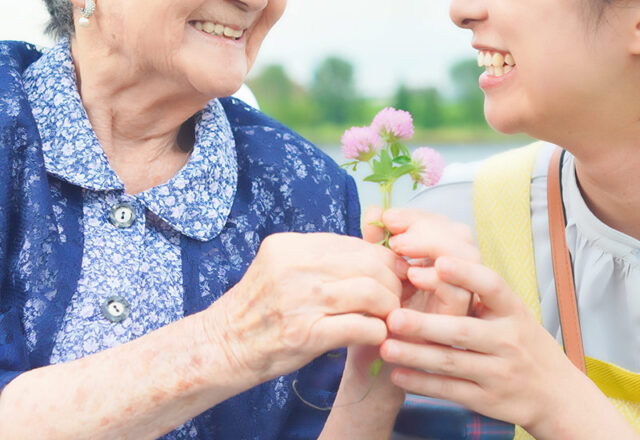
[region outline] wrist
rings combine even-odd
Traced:
[[[215,381],[219,381],[222,376],[228,385],[243,391],[259,384],[263,381],[250,369],[243,353],[245,351],[240,340],[234,332],[233,327],[229,325],[229,318],[224,297],[205,310],[194,315],[196,329],[195,333],[199,335],[196,345],[202,349],[203,357],[209,361],[204,363],[205,374]]]
[[[370,365],[377,359],[366,357],[364,359],[354,360],[354,350],[350,349],[341,384],[338,398],[348,404],[348,398],[352,402],[360,401],[365,405],[375,405],[376,409],[380,410],[384,409],[389,413],[396,414],[401,408],[405,400],[406,394],[404,390],[396,386],[392,383],[390,378],[391,372],[395,367],[391,364],[385,362],[379,372],[375,377],[370,374]]]
[[[528,426],[522,426],[537,439],[552,439],[559,438],[570,439],[604,438],[615,432],[625,431],[629,426],[607,398],[589,378],[569,363],[566,374],[562,376],[555,387],[549,386],[553,391],[547,398],[539,400],[546,403],[541,409],[537,418]],[[610,438],[627,438],[623,435],[618,436],[614,435]]]

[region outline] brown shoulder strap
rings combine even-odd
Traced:
[[[565,351],[568,357],[576,367],[586,374],[585,358],[584,353],[574,285],[573,271],[569,252],[566,243],[565,233],[566,223],[562,198],[561,181],[560,183],[562,150],[558,149],[554,152],[549,166],[548,181],[548,205],[550,236],[555,280],[562,333]]]

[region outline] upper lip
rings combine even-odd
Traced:
[[[474,43],[472,46],[475,49],[479,51],[483,51],[498,52],[506,54],[506,53],[510,53],[508,50],[500,49],[493,47]]]

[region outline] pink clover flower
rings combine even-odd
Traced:
[[[342,152],[345,158],[361,161],[368,161],[376,155],[383,147],[383,141],[377,132],[370,127],[353,127],[344,133],[342,140]]]
[[[375,130],[383,137],[391,136],[397,139],[410,139],[413,137],[415,129],[414,128],[413,119],[410,113],[402,110],[398,110],[394,108],[389,107],[380,111],[373,120],[372,127]]]
[[[441,154],[431,148],[425,147],[417,148],[412,155],[412,161],[417,168],[415,172],[411,174],[412,179],[416,182],[424,185],[428,187],[435,185],[441,178],[444,171],[445,163]]]

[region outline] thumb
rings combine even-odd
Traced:
[[[385,230],[379,225],[381,222],[383,210],[377,206],[373,206],[368,208],[363,217],[362,227],[363,239],[370,243],[377,243],[383,241],[385,238]]]

